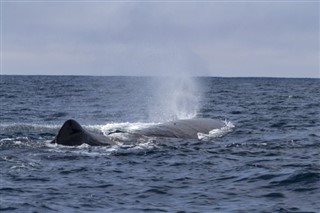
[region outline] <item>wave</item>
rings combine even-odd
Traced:
[[[38,133],[49,133],[57,131],[61,126],[59,125],[48,125],[38,124],[20,123],[14,123],[12,124],[1,124],[0,127],[0,132],[4,133],[5,134],[25,133],[31,133],[29,132]]]

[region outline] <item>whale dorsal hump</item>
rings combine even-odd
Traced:
[[[77,145],[81,145],[83,143],[84,131],[80,124],[74,120],[70,119],[65,122],[59,131],[58,135],[57,136],[54,141],[54,142],[59,144],[73,146]]]

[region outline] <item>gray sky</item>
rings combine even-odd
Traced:
[[[137,1],[133,2],[89,1],[84,2],[74,1],[21,1],[10,0],[2,2],[2,74],[83,75],[184,75],[234,77],[320,77],[319,46],[319,1],[261,1],[221,2],[217,1],[189,2],[176,1],[156,2]]]

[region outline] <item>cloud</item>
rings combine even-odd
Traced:
[[[200,3],[190,2],[133,2],[129,3],[105,2],[59,2],[3,2],[2,14],[3,64],[2,74],[77,74],[100,75],[178,75],[241,76],[309,77],[320,77],[319,68],[319,2],[204,2]]]

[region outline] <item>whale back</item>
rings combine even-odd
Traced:
[[[189,119],[173,121],[153,126],[140,130],[139,133],[146,136],[159,137],[164,137],[185,138],[189,138],[198,139],[198,133],[202,133],[207,134],[212,130],[215,129],[219,129],[226,125],[225,124],[225,123],[219,120],[213,119],[197,118],[199,119]]]

